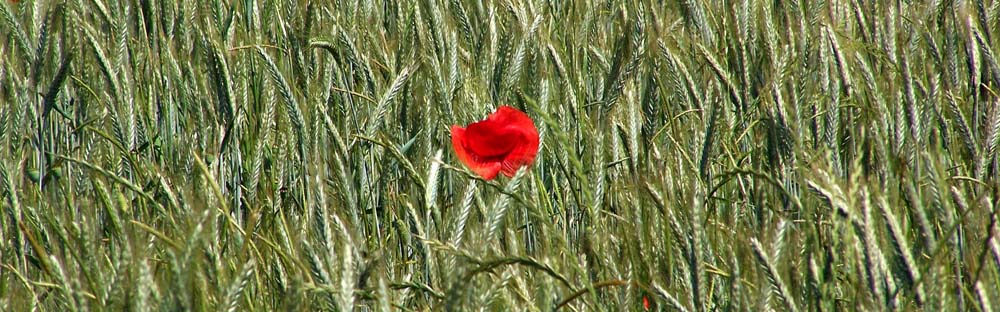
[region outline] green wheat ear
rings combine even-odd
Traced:
[[[642,310],[644,297],[654,310],[704,311],[783,310],[871,310],[992,311],[1000,298],[1000,223],[997,211],[1000,133],[999,0],[919,2],[833,1],[467,1],[463,0],[341,1],[37,1],[0,3],[0,253],[0,311],[180,310],[255,311],[375,310],[536,311]],[[449,127],[480,117],[502,105],[517,107],[534,119],[541,145],[533,166],[510,179],[484,180],[465,168],[452,149]]]

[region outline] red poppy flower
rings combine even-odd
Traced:
[[[501,106],[485,120],[473,123],[464,128],[457,125],[451,126],[452,143],[456,154],[461,161],[474,172],[486,179],[491,180],[500,172],[509,177],[513,176],[520,167],[532,164],[537,154],[539,146],[539,138],[537,130],[532,120],[524,113],[510,106]]]

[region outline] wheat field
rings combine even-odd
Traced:
[[[993,311],[1000,298],[1000,230],[998,226],[1000,113],[1000,1],[707,1],[461,0],[343,1],[7,0],[0,9],[0,311],[885,311]],[[542,144],[534,165],[510,177],[485,180],[465,168],[452,151],[449,127],[481,120],[501,104],[516,107],[535,120]]]

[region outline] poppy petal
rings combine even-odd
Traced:
[[[539,143],[537,132],[533,126],[529,129],[517,129],[517,136],[521,139],[521,144],[512,150],[503,160],[501,168],[503,173],[511,178],[521,166],[530,166],[533,162],[537,155]]]
[[[515,147],[516,141],[509,138],[510,135],[495,122],[491,120],[486,120],[471,124],[467,127],[466,137],[463,141],[466,145],[478,155],[485,157],[495,157],[501,159]]]
[[[458,158],[472,170],[487,180],[493,179],[499,172],[511,178],[521,166],[531,166],[538,152],[539,142],[538,132],[532,120],[524,113],[510,106],[501,106],[484,120],[470,124],[464,128],[454,124],[451,129],[453,147]]]
[[[467,130],[456,125],[451,127],[452,145],[459,160],[467,166],[474,172],[487,180],[493,179],[501,170],[501,163],[494,161],[483,161],[482,157],[476,155],[472,153],[466,147],[466,140]]]
[[[510,106],[501,106],[491,117],[505,124],[511,138],[519,141],[517,147],[511,151],[503,161],[502,168],[502,172],[509,177],[513,176],[520,167],[525,166],[530,166],[536,157],[539,145],[539,139],[537,130],[532,120],[524,113]]]
[[[529,129],[535,131],[537,133],[534,123],[525,113],[515,108],[508,106],[502,106],[497,109],[497,111],[490,115],[488,119],[497,123],[505,125],[505,126],[520,129]]]

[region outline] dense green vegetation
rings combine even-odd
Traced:
[[[997,223],[1000,64],[1000,1],[496,1],[193,1],[21,0],[0,5],[0,311],[155,310],[290,311],[491,310],[569,311],[642,310],[645,297],[653,310],[708,311],[924,310],[989,311],[1000,301],[1000,229]],[[480,120],[504,103],[519,108],[535,120],[543,142],[535,165],[511,178],[482,180],[456,161],[448,128]]]

